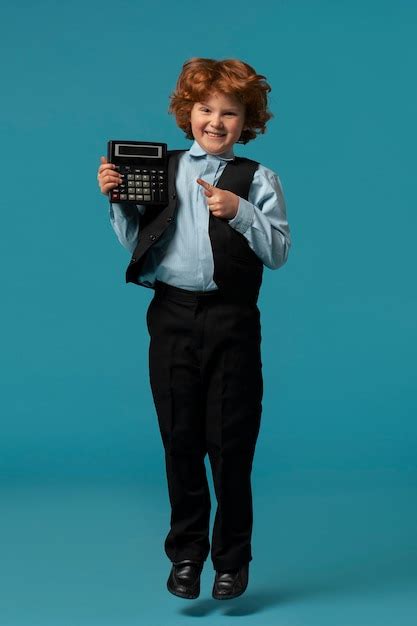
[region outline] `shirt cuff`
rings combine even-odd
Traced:
[[[244,234],[253,223],[255,210],[253,205],[245,199],[239,197],[239,201],[238,210],[235,217],[228,221],[229,225],[242,234]]]

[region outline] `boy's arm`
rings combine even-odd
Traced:
[[[109,209],[109,216],[111,225],[121,245],[132,253],[136,246],[139,233],[140,223],[140,215],[144,214],[146,207],[142,205],[130,206],[115,203],[111,203]]]
[[[278,175],[260,164],[254,175],[247,200],[239,198],[239,204],[236,216],[228,222],[230,226],[244,235],[253,250],[266,266],[272,269],[278,269],[286,262],[291,244],[290,231],[286,214],[286,207],[281,184]]]

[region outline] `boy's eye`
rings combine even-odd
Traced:
[[[232,111],[227,111],[229,112],[225,112],[224,115],[233,116],[237,115],[236,114],[236,112]],[[202,112],[211,112],[209,111],[211,110],[206,107],[201,107],[200,110]]]

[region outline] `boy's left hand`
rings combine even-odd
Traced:
[[[199,177],[196,182],[201,185],[205,190],[205,194],[207,197],[208,208],[215,217],[230,219],[233,219],[237,214],[239,203],[239,196],[229,191],[220,189],[208,183]]]

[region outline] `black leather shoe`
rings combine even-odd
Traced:
[[[212,595],[214,599],[220,600],[236,598],[245,592],[248,584],[249,564],[246,564],[239,569],[222,572],[216,570],[216,572]]]
[[[203,563],[197,562],[190,560],[184,560],[173,564],[167,583],[168,590],[173,594],[180,597],[188,599],[194,599],[198,597],[200,593],[200,577],[203,567]]]

